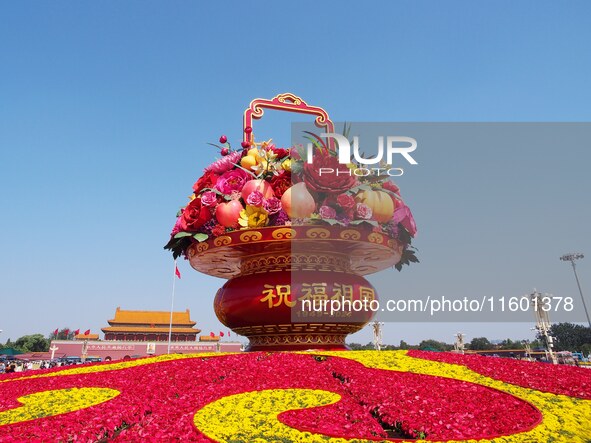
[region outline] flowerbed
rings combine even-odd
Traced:
[[[408,356],[442,362],[462,365],[480,374],[485,375],[494,379],[544,392],[559,394],[591,400],[591,370],[569,366],[536,363],[511,359],[486,357],[477,355],[463,355],[448,353],[417,351],[408,351]]]
[[[538,391],[505,383],[474,372],[467,367],[409,356],[401,352],[340,352],[316,354],[300,353],[273,353],[176,355],[34,373],[0,378],[0,441],[142,441],[253,442],[282,441],[323,442],[407,440],[465,441],[481,439],[503,442],[585,441],[591,433],[591,401]],[[553,369],[553,376],[558,384],[561,373]],[[540,364],[541,371],[551,366]]]

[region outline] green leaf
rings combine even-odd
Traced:
[[[370,191],[372,190],[371,186],[362,184],[352,188],[345,192],[348,194],[354,194],[358,192],[359,191]]]
[[[310,135],[315,138],[322,148],[327,149],[328,149],[326,143],[317,135],[309,131],[302,131],[305,133]],[[306,138],[308,137],[303,137]]]
[[[192,236],[194,234],[187,232],[179,232],[173,237],[176,239],[186,237]]]
[[[373,220],[355,220],[350,222],[351,225],[359,225],[362,223],[366,223],[371,225],[375,227],[377,227],[379,226],[377,221]]]
[[[327,223],[332,226],[336,224],[340,225],[344,225],[343,223],[335,219],[322,219],[322,221]]]
[[[349,139],[349,137],[351,129],[351,124],[347,125],[347,122],[344,122],[343,131],[343,136],[348,139]]]
[[[195,238],[198,242],[202,242],[208,239],[210,237],[206,234],[202,233],[198,233],[194,235],[193,234],[193,238]]]
[[[214,192],[218,195],[222,195],[224,194],[215,188],[203,188],[200,192],[200,194],[204,194],[202,193],[209,191]]]
[[[300,174],[303,169],[303,162],[292,160],[291,169],[292,174],[295,175]]]
[[[255,178],[257,177],[254,171],[249,170],[245,168],[238,164],[233,164],[240,169],[241,169],[249,174]]]

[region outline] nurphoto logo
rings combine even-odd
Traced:
[[[378,136],[378,144],[377,155],[372,158],[368,158],[362,157],[359,148],[359,137],[353,136],[352,150],[350,141],[344,135],[335,133],[322,133],[319,137],[328,138],[332,138],[337,143],[338,159],[339,164],[349,165],[346,169],[319,167],[319,175],[327,174],[364,176],[377,175],[401,176],[404,172],[403,168],[399,167],[392,167],[395,154],[400,154],[410,165],[418,165],[417,161],[409,154],[417,149],[417,142],[414,138],[403,136]],[[312,143],[307,143],[307,164],[313,164],[314,151]],[[376,167],[352,167],[352,161],[351,154],[353,154],[354,161],[361,165],[379,165]],[[384,140],[386,145],[384,150]]]

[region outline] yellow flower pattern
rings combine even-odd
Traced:
[[[0,425],[4,425],[22,422],[30,420],[72,412],[102,403],[112,399],[120,394],[117,390],[106,388],[73,388],[69,389],[52,390],[35,393],[18,398],[22,406],[17,408],[6,410],[0,412]]]

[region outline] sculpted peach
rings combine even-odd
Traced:
[[[305,218],[310,216],[315,210],[315,203],[314,199],[307,189],[305,183],[301,182],[291,187],[285,191],[281,199],[282,207],[290,217],[299,218]]]

